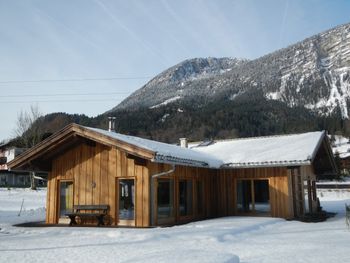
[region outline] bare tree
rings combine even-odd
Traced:
[[[18,114],[16,126],[15,130],[14,130],[16,137],[20,138],[24,147],[29,149],[39,142],[41,137],[42,131],[40,123],[40,118],[42,115],[39,109],[38,105],[31,105],[29,111],[22,111]],[[31,189],[35,190],[36,188],[35,176],[35,172],[30,172]]]
[[[24,147],[28,148],[32,147],[40,141],[40,137],[42,132],[41,127],[39,120],[42,115],[39,109],[38,105],[31,105],[29,111],[23,111],[23,110],[18,114],[17,119],[16,126],[14,132],[17,137],[20,137]]]

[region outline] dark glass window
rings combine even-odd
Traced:
[[[174,184],[172,179],[158,179],[157,196],[157,211],[158,219],[173,217],[174,215]]]
[[[193,184],[192,180],[180,180],[179,183],[179,212],[180,216],[188,216],[193,214]]]

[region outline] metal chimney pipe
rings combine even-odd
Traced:
[[[188,143],[187,138],[179,138],[180,142],[180,147],[184,148],[188,148]]]
[[[115,125],[115,123],[116,117],[108,117],[109,121],[109,126],[108,131],[111,132],[116,132]]]

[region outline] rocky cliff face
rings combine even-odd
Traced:
[[[126,99],[114,109],[137,109],[141,107],[155,108],[177,101],[196,100],[200,105],[217,99],[238,100],[244,94],[248,92],[262,92],[265,97],[270,100],[277,100],[285,103],[289,106],[301,106],[324,115],[330,114],[336,109],[340,109],[343,118],[348,118],[350,91],[350,24],[346,24],[316,35],[296,44],[254,60],[246,60],[226,58],[202,58],[187,60],[161,73],[140,89]]]

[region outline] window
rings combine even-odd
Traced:
[[[252,210],[252,199],[251,184],[251,180],[238,180],[237,183],[237,210],[240,212],[248,212]]]
[[[313,207],[312,203],[313,199],[315,202],[316,198],[316,191],[314,195],[313,191],[314,192],[312,188],[312,184],[311,180],[304,180],[304,189],[305,211],[307,212],[311,212],[313,211]]]
[[[23,175],[19,175],[21,176],[18,176],[18,183],[22,185],[26,184],[25,183],[25,179]]]
[[[270,212],[269,195],[269,187],[268,180],[254,180],[254,204],[255,212],[266,213]]]
[[[203,181],[197,181],[197,214],[200,215],[204,213],[204,185]]]
[[[193,181],[191,180],[180,180],[179,183],[179,212],[180,216],[189,216],[193,214]]]
[[[60,189],[59,194],[60,192],[60,208],[59,213],[60,217],[64,217],[65,215],[65,213],[72,211],[73,205],[73,182],[69,181],[62,181],[64,182],[60,182]]]
[[[172,179],[158,179],[157,196],[157,213],[158,219],[160,219],[169,218],[174,216],[174,184]]]
[[[135,206],[135,190],[134,179],[120,179],[119,182],[119,220],[134,220],[135,216],[134,214]]]
[[[238,180],[237,183],[237,211],[240,212],[268,213],[270,212],[269,193],[269,185],[268,180]]]
[[[317,201],[317,191],[316,188],[317,190],[316,185],[316,181],[312,181],[312,199],[313,201]]]
[[[4,175],[0,175],[0,185],[5,186],[7,185],[7,175],[3,174]]]

